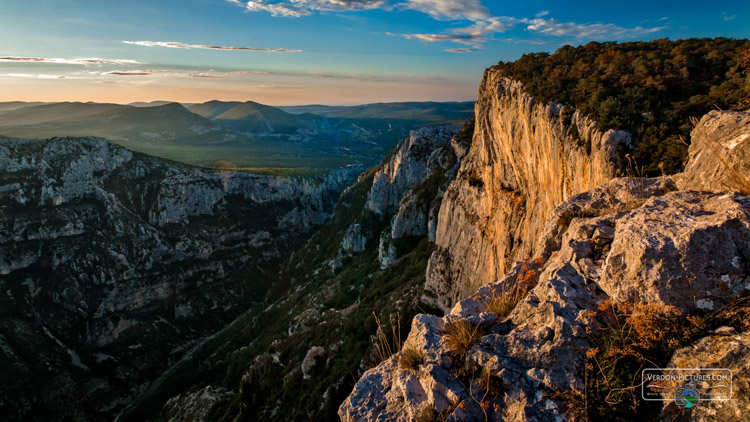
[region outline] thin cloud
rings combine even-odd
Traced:
[[[289,0],[272,3],[262,0],[253,0],[245,2],[237,0],[226,0],[229,2],[239,6],[250,12],[266,12],[276,17],[298,18],[311,15],[315,12],[336,12],[368,10],[384,8],[386,9],[390,8],[388,2],[384,0]]]
[[[646,27],[638,26],[631,28],[626,28],[611,24],[580,24],[573,22],[561,22],[555,19],[545,19],[537,18],[535,19],[524,19],[520,21],[527,25],[527,30],[541,34],[560,37],[565,36],[571,36],[576,38],[597,39],[606,39],[633,38],[657,32],[666,28],[665,26],[653,27]]]
[[[550,14],[549,10],[543,10],[535,14],[536,19],[537,18],[541,18],[546,16]]]
[[[447,52],[454,53],[469,53],[482,51],[480,49],[474,48],[449,48],[444,50]]]
[[[106,75],[127,76],[148,76],[153,75],[153,73],[144,71],[109,71],[111,72],[106,72],[102,74]]]
[[[270,4],[259,1],[248,1],[245,5],[245,10],[252,12],[264,11],[269,13],[275,17],[290,17],[299,18],[299,17],[311,15],[311,12],[307,10],[290,8],[282,4]],[[239,4],[239,2],[231,1],[234,3]]]
[[[148,47],[160,47],[182,49],[200,49],[223,50],[257,51],[270,52],[296,53],[303,52],[303,50],[296,49],[276,48],[266,48],[244,47],[221,46],[211,45],[189,44],[178,42],[145,41],[144,41],[123,41],[123,43]]]
[[[472,25],[467,27],[454,29],[452,34],[402,34],[408,39],[418,39],[423,41],[432,42],[447,41],[466,45],[470,45],[477,49],[482,44],[486,42],[491,34],[505,32],[513,26],[514,22],[511,18],[501,17],[494,17],[492,18],[476,22]]]
[[[21,57],[10,56],[3,57],[0,57],[0,62],[26,62],[41,63],[62,64],[85,65],[132,65],[143,64],[143,63],[135,60],[119,59],[84,58],[76,58],[72,59],[62,58]]]
[[[26,79],[67,79],[67,77],[60,75],[38,74],[14,73],[6,73],[4,74],[0,74],[0,77],[23,78]]]
[[[721,15],[723,16],[723,20],[726,21],[730,21],[736,18],[738,16],[734,14],[732,15],[730,15],[726,12],[722,12]]]
[[[147,76],[154,77],[166,77],[189,78],[204,78],[213,79],[228,78],[241,75],[268,75],[275,74],[275,72],[265,71],[243,71],[221,72],[212,71],[206,72],[175,71],[173,70],[135,70],[129,71],[115,70],[106,72],[96,73],[95,74],[106,76],[141,77]]]
[[[549,43],[549,41],[542,40],[538,39],[527,39],[507,38],[498,38],[497,40],[499,41],[518,44],[544,45]]]
[[[311,71],[310,74],[311,75],[315,77],[322,78],[333,78],[336,77],[332,74],[320,72],[315,72]]]
[[[474,21],[488,19],[492,17],[488,9],[482,4],[480,0],[408,0],[404,3],[400,4],[400,8],[415,10],[427,14],[433,18],[439,20],[470,20]]]
[[[407,39],[416,39],[429,42],[434,42],[447,41],[464,44],[472,44],[485,41],[482,37],[480,37],[468,34],[401,34]]]

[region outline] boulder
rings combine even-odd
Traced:
[[[747,194],[750,189],[750,128],[750,113],[714,110],[703,116],[692,132],[688,163],[679,180],[679,186],[681,190],[696,190],[716,192],[735,191],[742,191]]]
[[[731,385],[732,399],[727,401],[700,401],[699,405],[688,412],[676,405],[673,401],[663,403],[663,421],[736,421],[745,420],[750,413],[750,355],[750,333],[737,334],[728,326],[723,330],[716,330],[716,335],[709,336],[701,339],[694,344],[676,351],[667,367],[686,368],[710,368],[729,369],[732,373],[732,381]],[[705,393],[706,383],[701,383],[698,388]]]

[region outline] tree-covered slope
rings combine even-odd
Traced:
[[[662,39],[649,42],[607,43],[592,42],[580,47],[565,46],[553,53],[533,53],[524,55],[515,62],[501,62],[497,65],[506,76],[523,82],[527,92],[542,101],[554,101],[575,107],[599,122],[599,127],[603,130],[614,128],[627,130],[633,135],[634,145],[633,155],[638,167],[643,166],[646,174],[674,173],[681,170],[686,157],[687,146],[681,139],[689,139],[692,117],[697,118],[714,108],[729,109],[747,109],[750,105],[750,41],[721,38],[674,40]]]

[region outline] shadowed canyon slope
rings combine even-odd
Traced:
[[[97,138],[57,138],[48,140],[5,140],[0,143],[0,282],[3,286],[2,325],[3,373],[10,376],[1,388],[3,414],[10,419],[36,420],[54,411],[62,419],[108,420],[151,381],[205,336],[214,332],[263,298],[268,285],[262,273],[270,264],[285,257],[328,218],[339,193],[351,181],[356,171],[351,169],[311,178],[287,178],[205,170],[146,157]]]

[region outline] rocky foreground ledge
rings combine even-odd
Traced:
[[[536,241],[532,261],[516,263],[503,279],[483,286],[470,297],[456,304],[445,318],[422,314],[415,317],[403,350],[365,373],[338,411],[342,421],[477,420],[542,421],[581,420],[580,408],[591,381],[586,379],[587,366],[605,359],[598,348],[608,325],[602,315],[623,303],[642,311],[645,321],[670,313],[681,319],[688,314],[710,314],[750,293],[750,199],[747,188],[750,146],[750,113],[714,111],[703,117],[692,133],[689,162],[683,174],[652,179],[616,178],[588,192],[572,196],[554,209]],[[692,412],[692,420],[739,420],[750,413],[750,334],[733,326],[707,330],[689,345],[677,344],[668,366],[730,368],[734,374],[734,398],[729,402],[704,402]],[[491,312],[498,298],[519,291],[518,283],[529,283],[520,300],[505,317]],[[671,421],[679,409],[665,402],[662,416]],[[460,327],[464,327],[467,340],[461,343]]]

